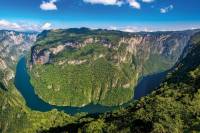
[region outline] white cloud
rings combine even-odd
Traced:
[[[41,29],[46,30],[50,29],[52,25],[53,24],[46,22],[48,23],[46,23],[43,25],[42,25]]]
[[[93,4],[97,4],[110,5],[114,5],[121,6],[123,4],[127,3],[132,7],[136,9],[140,9],[141,7],[140,3],[138,2],[136,1],[138,0],[83,0],[84,2]]]
[[[129,26],[127,27],[121,27],[119,30],[126,32],[131,32],[129,33],[136,32],[141,32],[142,31],[147,32],[151,32],[151,30],[146,27],[139,27],[133,26]]]
[[[155,1],[153,0],[142,0],[142,2],[146,3],[150,3]]]
[[[136,26],[124,26],[126,27],[122,27],[118,28],[118,30],[126,32],[139,32],[141,30]]]
[[[22,27],[16,23],[8,22],[10,21],[5,20],[1,19],[3,20],[0,20],[0,28],[3,29],[19,29]]]
[[[164,13],[163,14],[168,12],[172,10],[173,10],[174,6],[172,5],[170,5],[166,7],[160,9],[160,13]]]
[[[121,6],[124,2],[121,0],[83,0],[84,2],[93,4],[97,4],[110,5],[116,5]]]
[[[118,27],[114,26],[109,26],[108,29],[111,30],[118,30]]]
[[[57,7],[55,3],[58,1],[56,0],[51,0],[48,2],[43,1],[41,5],[40,4],[40,8],[43,10],[47,10],[45,11],[50,10],[57,10]]]
[[[135,0],[128,0],[129,5],[134,8],[136,9],[140,9],[141,7],[140,3]]]
[[[132,28],[126,28],[121,30],[125,32],[131,32],[129,33],[133,32],[136,32],[136,30]]]
[[[51,23],[48,22],[43,24],[43,25],[32,23],[22,21],[24,22],[12,22],[4,19],[0,19],[0,31],[1,29],[5,30],[9,30],[24,31],[39,31],[46,30],[54,28]]]

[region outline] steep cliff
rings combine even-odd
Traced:
[[[6,89],[5,88],[7,85],[8,87],[8,82],[15,77],[14,76],[15,67],[20,56],[25,53],[29,51],[31,47],[34,43],[36,40],[36,33],[28,33],[12,31],[4,30],[0,30],[0,74],[1,76],[0,81],[2,88]]]
[[[36,38],[37,33],[28,33],[12,31],[8,31],[4,30],[5,31],[0,31],[0,133],[35,133],[41,127],[48,129],[50,126],[54,126],[56,121],[57,127],[64,119],[71,121],[75,118],[70,117],[62,112],[59,112],[55,110],[50,111],[45,113],[43,112],[38,112],[30,110],[27,106],[22,96],[15,87],[14,83],[15,67],[18,60],[20,56],[24,53],[28,53]]]
[[[136,33],[127,33],[118,31],[98,30],[92,30],[85,28],[79,29],[55,30],[42,32],[38,37],[36,43],[32,48],[30,69],[31,81],[37,93],[42,99],[51,104],[61,105],[82,106],[91,103],[98,103],[106,105],[117,105],[129,101],[132,97],[134,88],[137,84],[138,79],[143,75],[146,75],[170,69],[177,61],[186,45],[189,38],[193,31],[175,32]]]
[[[150,95],[143,98],[139,100],[134,102],[127,108],[112,112],[98,115],[89,115],[85,116],[80,119],[75,123],[67,123],[63,126],[51,129],[47,131],[42,131],[47,133],[56,132],[71,132],[69,131],[78,132],[106,132],[104,133],[117,132],[130,133],[134,132],[139,133],[163,133],[168,132],[172,133],[177,132],[200,132],[200,119],[199,121],[200,114],[200,101],[199,103],[200,95],[200,37],[200,33],[198,33],[193,36],[189,42],[190,46],[187,53],[175,66],[176,69],[168,75],[167,79],[161,84],[159,88]]]
[[[14,31],[0,30],[0,57],[5,60],[6,60],[7,64],[11,67],[15,64],[17,63],[19,56],[20,56],[26,52],[28,52],[33,44],[36,40],[37,33],[32,33],[18,32]]]

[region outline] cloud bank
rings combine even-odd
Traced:
[[[83,25],[79,27],[87,27],[93,29],[97,29],[102,28],[100,29],[118,30],[128,32],[137,32],[144,31],[148,32],[157,31],[172,31],[177,30],[175,31],[181,30],[194,29],[198,29],[200,26],[200,24],[194,23],[189,24],[181,23],[181,22],[178,24],[174,24],[160,25],[154,24],[156,25],[147,25],[139,24],[133,25],[115,26],[114,25],[108,26],[110,25],[104,26],[91,27],[88,25]],[[0,30],[6,30],[25,31],[35,31],[40,32],[44,30],[57,29],[62,28],[73,28],[73,25],[72,27],[66,24],[62,25],[55,25],[49,22],[37,24],[33,23],[25,22],[12,22],[4,19],[0,19]]]
[[[0,29],[6,30],[10,30],[23,31],[38,31],[47,30],[53,28],[52,24],[48,22],[41,25],[37,24],[24,22],[20,22],[18,23],[9,21],[4,19],[0,19]]]

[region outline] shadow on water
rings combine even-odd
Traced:
[[[27,74],[26,61],[25,57],[22,57],[19,61],[17,65],[16,72],[15,81],[15,85],[16,87],[20,92],[24,98],[26,102],[27,106],[33,110],[41,111],[44,112],[49,111],[53,109],[56,109],[60,111],[63,111],[69,114],[73,115],[80,112],[95,113],[100,113],[104,112],[111,111],[118,108],[117,106],[113,107],[104,106],[96,104],[90,104],[83,107],[77,107],[63,106],[59,106],[51,105],[47,103],[41,99],[36,95],[33,87],[30,82],[30,78],[28,72]]]
[[[157,88],[165,78],[167,74],[170,71],[166,71],[164,72],[158,73],[142,77],[140,80],[138,85],[136,86],[134,94],[134,99],[137,100],[144,96],[148,95],[149,94]]]

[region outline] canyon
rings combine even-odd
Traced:
[[[120,105],[131,100],[134,95],[134,89],[138,83],[138,80],[143,76],[166,71],[170,69],[175,65],[188,43],[189,37],[196,32],[195,30],[167,32],[153,32],[129,33],[118,31],[100,30],[102,29],[92,30],[85,28],[75,29],[62,30],[56,30],[44,31],[38,35],[38,38],[34,46],[32,47],[31,52],[30,66],[31,66],[30,72],[31,82],[35,89],[36,93],[42,99],[46,102],[53,105],[68,106],[80,106],[92,103],[97,104],[108,105],[106,106]]]
[[[198,104],[199,90],[199,35],[198,30],[181,31],[173,32],[133,33],[128,33],[116,31],[93,30],[81,29],[69,29],[65,30],[59,30],[45,31],[38,35],[34,33],[36,40],[28,41],[19,41],[9,44],[11,49],[14,45],[17,51],[21,51],[16,53],[9,50],[3,51],[0,54],[5,55],[8,57],[15,56],[16,62],[9,58],[1,55],[0,66],[0,96],[1,114],[0,131],[5,132],[62,132],[71,131],[92,132],[96,131],[115,132],[119,131],[124,132],[132,132],[169,131],[198,130],[198,120],[197,122],[199,103]],[[0,46],[4,47],[6,43],[2,41]],[[21,50],[28,43],[27,49]],[[138,85],[142,84],[142,87],[134,88]],[[39,58],[46,58],[38,62]],[[165,71],[171,68],[174,68],[169,71]],[[10,71],[11,75],[6,72]],[[48,53],[47,57],[44,53]],[[70,90],[72,93],[66,92]],[[148,92],[145,92],[146,88]]]
[[[1,77],[2,83],[1,81],[2,86],[8,86],[9,83],[8,82],[14,78],[15,74],[16,64],[17,64],[20,57],[21,56],[24,54],[28,54],[29,50],[30,52],[31,47],[34,43],[36,40],[37,33],[30,33],[20,32],[5,30],[0,30],[0,74],[2,75]]]

